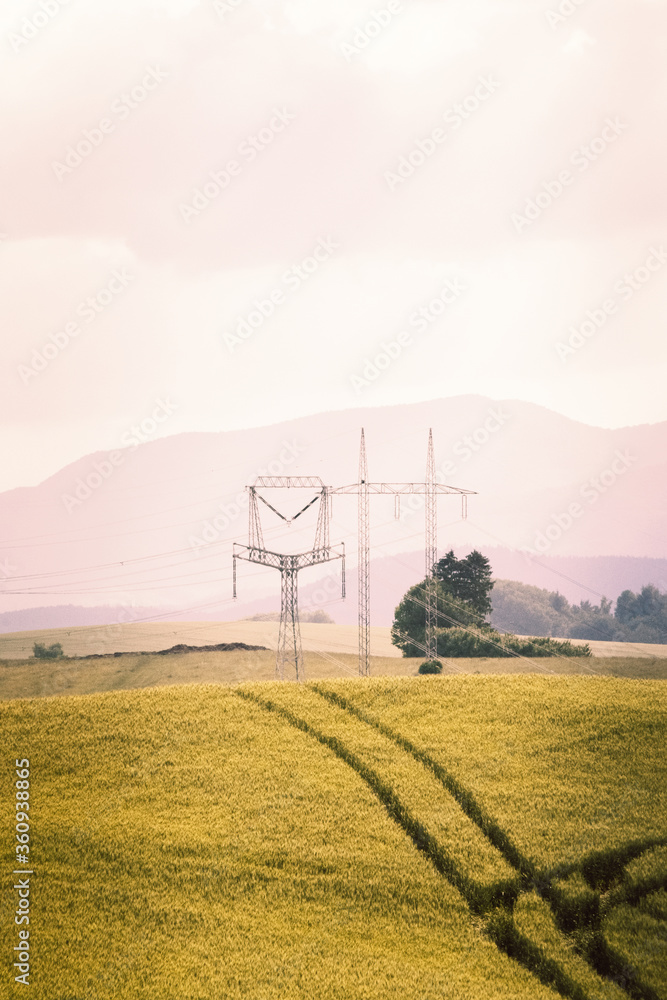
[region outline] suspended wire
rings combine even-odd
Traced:
[[[114,562],[64,570],[56,570],[33,574],[24,574],[11,577],[12,582],[33,579],[40,579],[49,580],[57,576],[67,575],[94,570],[128,565],[138,562],[164,558],[170,555],[185,554],[192,555],[193,550],[191,546],[186,548],[174,549],[148,556],[134,557]],[[163,530],[182,525],[167,525],[151,528],[141,529],[135,532],[131,532],[120,535],[100,536],[103,541],[117,537],[124,537],[128,534],[144,533],[148,531]],[[218,539],[206,543],[207,546],[226,544],[246,537],[244,533]],[[276,525],[265,529],[265,534],[275,536],[281,529],[281,525]],[[77,543],[88,542],[96,539],[77,539]],[[203,558],[210,558],[215,553],[207,553]],[[352,533],[348,532],[344,537],[352,537]],[[45,543],[46,544],[61,544],[61,542]],[[4,591],[4,593],[13,593],[13,591]],[[37,545],[25,547],[42,547]],[[184,522],[185,525],[193,522]],[[23,546],[14,546],[18,549]],[[202,557],[196,556],[197,560]]]
[[[544,566],[540,563],[537,564],[543,568],[551,571],[567,579],[571,582],[583,587],[585,586],[580,584],[571,578],[555,570],[551,570],[550,567]],[[390,557],[401,565],[407,568],[411,568],[409,564],[403,560],[397,555],[390,556],[384,555],[385,558]],[[636,643],[623,643],[629,648],[633,648],[641,652],[643,652]],[[449,522],[444,525],[438,522],[438,529],[459,523],[458,518],[457,521]],[[382,552],[382,546],[376,543],[371,545],[371,550]],[[495,629],[503,634],[513,634],[495,626],[494,627]],[[486,617],[475,612],[473,612],[474,615],[483,621]],[[588,589],[591,593],[596,594],[596,596],[602,597],[605,595],[598,594],[590,588],[585,587],[584,589]],[[496,538],[489,532],[485,532],[490,537],[502,543],[502,540]],[[412,535],[406,538],[414,537],[417,535],[422,535],[422,532],[416,532]],[[600,631],[594,626],[590,627],[595,631]],[[558,658],[567,659],[557,654]],[[392,522],[385,522],[386,525]],[[474,525],[472,527],[478,527],[480,526]],[[612,640],[602,640],[605,641],[614,641]],[[480,528],[479,530],[485,530]]]
[[[171,615],[184,614],[194,611],[198,611],[234,603],[232,598],[212,601],[182,609],[174,609],[145,616],[134,617],[128,621],[108,623],[99,625],[85,626],[54,627],[50,629],[28,631],[38,631],[43,638],[56,638],[65,634],[70,635],[73,629],[85,631],[86,634],[120,628],[132,624],[150,623],[171,620]],[[210,625],[216,625],[215,620]]]
[[[0,541],[0,545],[5,549],[11,549],[37,547],[41,548],[45,545],[70,544],[77,542],[95,541],[99,539],[116,538],[149,531],[162,530],[192,524],[192,520],[173,525],[157,526],[150,528],[142,528],[113,535],[104,534],[96,538],[66,539],[55,540],[51,542],[46,542],[39,545],[24,545],[23,541],[48,537],[54,533],[47,533],[43,535],[28,536],[25,540],[19,539],[18,544]],[[148,517],[156,517],[160,515],[220,501],[220,496],[212,499],[203,500],[159,511],[154,511],[144,514],[134,515],[128,518],[112,522],[102,522],[101,524],[68,529],[64,529],[60,532],[85,531],[121,524]]]
[[[487,637],[452,618],[441,611],[437,611],[437,615],[448,621],[453,625],[462,629],[477,638],[482,638],[490,644],[500,649],[505,653],[525,660],[532,665],[550,674],[554,674],[554,671],[514,650],[509,649],[501,644]],[[413,596],[408,594],[408,598],[426,609],[426,604]]]
[[[430,651],[426,645],[414,639],[392,625],[392,633],[395,633],[398,637],[404,641],[407,641],[421,649],[423,654],[430,656]],[[452,662],[452,660],[438,655],[436,658],[443,661],[457,673],[463,673],[464,671]]]
[[[222,473],[228,474],[231,470],[246,467],[243,461],[231,463],[226,462],[223,467],[215,468],[200,472],[188,472],[187,477],[189,481],[195,478],[208,475],[216,475]],[[121,493],[152,488],[171,482],[179,482],[183,480],[183,474],[165,479],[142,484],[137,486],[117,487],[115,491]],[[317,440],[322,444],[355,433],[353,430],[344,430]],[[22,508],[52,508],[52,502],[27,502],[22,504]],[[114,451],[124,452],[124,448],[110,449],[100,449],[86,457],[92,457],[97,454],[107,454]],[[38,489],[42,484],[31,487],[16,487],[8,492],[20,489],[25,490]],[[249,429],[246,428],[226,433],[238,433]],[[187,433],[202,433],[200,432],[183,432]],[[191,489],[189,485],[183,489]],[[319,459],[320,464],[325,459]],[[167,440],[164,438],[156,440]],[[259,475],[260,470],[255,474]],[[271,459],[266,462],[270,463]]]
[[[17,581],[43,578],[50,579],[56,576],[87,572],[95,570],[129,565],[139,562],[165,558],[170,555],[189,554],[192,559],[206,559],[219,556],[216,552],[207,553],[203,556],[193,555],[193,550],[191,546],[186,548],[169,550],[151,555],[135,557],[104,564],[96,564],[86,567],[81,567],[65,570],[54,570],[35,574],[13,575],[9,578],[12,582]],[[231,542],[246,537],[245,534],[234,535],[207,543],[207,547]],[[280,526],[267,529],[267,534],[275,533]],[[155,567],[161,569],[166,567]]]
[[[57,570],[36,574],[28,574],[11,578],[12,582],[43,579],[50,580],[57,576],[71,576],[72,574],[89,572],[98,569],[121,567],[132,564],[166,558],[171,555],[187,554],[192,556],[192,547],[176,549],[148,556],[136,557],[111,563],[94,565],[89,567],[77,568],[66,570]],[[151,567],[145,567],[129,573],[122,574],[121,582],[118,587],[94,588],[79,591],[58,589],[54,591],[44,590],[1,590],[8,594],[51,596],[82,595],[93,594],[115,593],[122,588],[122,582],[127,583],[127,576],[151,572]],[[150,592],[156,590],[170,589],[182,586],[182,580],[186,578],[198,577],[203,573],[217,572],[214,567],[208,570],[202,570],[188,574],[182,574],[177,577],[160,577],[152,581],[148,580],[140,580],[131,585],[134,592]],[[178,525],[168,525],[142,529],[113,536],[101,536],[103,540],[139,533],[143,531],[168,530],[173,527],[178,527],[193,523],[189,521]],[[567,575],[542,564],[538,562],[537,565],[585,589],[599,597],[603,596],[596,591],[580,583]],[[91,580],[79,581],[72,581],[55,586],[74,586],[82,584],[101,582],[110,583],[113,577],[106,576]],[[198,506],[204,503],[214,503],[213,499],[180,506],[159,512],[157,514]],[[240,539],[246,535],[238,535],[215,540],[207,545],[228,544],[235,539]],[[144,514],[113,522],[103,522],[109,525],[119,524],[149,516],[156,516],[156,514]],[[160,566],[159,569],[166,569],[182,565],[187,566],[192,562],[192,558],[181,563],[172,563],[165,566]],[[213,584],[214,580],[200,580],[187,586],[207,586]],[[503,543],[489,532],[477,525],[472,525],[496,540]],[[420,530],[404,537],[404,541],[422,534]],[[204,554],[203,559],[210,559],[218,554],[213,552]],[[286,519],[260,496],[260,498],[285,521]],[[438,527],[446,527],[458,523],[458,519],[443,525],[439,524]],[[266,529],[270,533],[274,533],[282,527],[278,525],[273,528]],[[64,529],[69,531],[92,530],[82,526],[81,528]],[[397,561],[404,566],[408,567],[408,563],[398,557],[394,556]],[[370,547],[376,552],[382,550],[381,546],[375,544]],[[349,531],[342,534],[345,539],[353,536],[353,532]],[[298,513],[302,513],[318,498],[316,497]],[[393,522],[389,519],[377,527],[385,527]],[[45,544],[65,544],[65,539]],[[545,669],[541,664],[537,664],[527,658],[522,657],[534,665]],[[461,624],[454,619],[448,618],[452,623],[464,628]],[[507,649],[492,640],[486,640],[500,648]],[[81,538],[74,541],[83,542],[96,540]],[[263,575],[269,571],[262,570],[256,575]],[[50,537],[47,535],[41,536],[28,536],[33,538]],[[21,548],[21,545],[5,546],[12,548]],[[510,651],[512,655],[521,656],[514,651]],[[484,615],[477,615],[479,619],[484,619]],[[499,629],[504,635],[506,630]],[[475,635],[471,629],[465,629]]]
[[[564,573],[542,563],[533,557],[530,557],[530,561],[544,570],[560,577],[601,599],[606,596],[585,585]],[[506,544],[490,532],[478,525],[472,525],[502,545]],[[597,631],[603,638],[596,641],[614,641],[605,638],[603,631],[593,625],[586,625],[592,629],[590,630]],[[633,648],[643,653],[638,644],[619,640],[629,648]],[[517,551],[512,548],[511,551]]]

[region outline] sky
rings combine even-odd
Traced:
[[[0,11],[3,158],[0,167],[0,275],[2,490],[34,484],[88,452],[118,447],[133,427],[160,409],[154,436],[261,426],[307,414],[474,394],[533,402],[595,427],[619,427],[667,420],[667,339],[663,335],[667,285],[667,210],[664,111],[667,101],[667,8],[658,0],[333,0],[17,0]]]

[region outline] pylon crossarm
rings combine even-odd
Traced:
[[[374,494],[392,494],[396,495],[411,494],[423,494],[431,492],[431,487],[426,483],[355,483],[345,486],[328,489],[331,494],[355,494],[361,491]],[[458,488],[435,483],[432,491],[440,494],[475,495],[477,491]]]
[[[311,477],[257,477],[253,484],[253,488],[314,488],[321,489],[326,487],[320,477],[313,476]]]
[[[253,563],[270,566],[278,569],[282,568],[282,556],[276,553],[270,552],[266,550],[242,545],[234,542],[233,559],[241,559]]]
[[[242,559],[246,561],[281,569],[287,566],[294,569],[300,569],[338,559],[344,558],[344,543],[339,543],[326,549],[311,550],[301,553],[287,555],[234,543],[233,555],[234,559]]]

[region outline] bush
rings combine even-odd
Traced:
[[[35,658],[46,659],[56,659],[64,656],[62,645],[59,643],[55,643],[48,647],[41,643],[36,642],[33,646],[33,655]]]
[[[334,620],[328,613],[321,609],[309,612],[304,612],[300,617],[301,621],[305,623],[318,623],[335,624]]]
[[[418,669],[418,674],[438,674],[442,672],[442,664],[437,660],[429,659],[431,660],[426,660],[421,663]]]
[[[430,586],[434,586],[436,601],[436,626],[441,629],[459,625],[469,626],[477,623],[479,616],[471,605],[456,598],[440,580],[429,581],[425,580],[409,589],[395,611],[391,634],[392,642],[402,650],[404,657],[421,657],[425,649],[427,591]]]
[[[576,646],[568,641],[561,641],[546,637],[530,638],[521,638],[511,634],[501,634],[488,626],[483,626],[477,631],[473,632],[462,629],[452,628],[438,631],[437,640],[438,655],[445,657],[507,657],[517,654],[530,658],[550,656],[585,657],[592,655],[589,645]]]

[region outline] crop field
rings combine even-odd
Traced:
[[[171,647],[180,643],[195,646],[211,645],[223,642],[243,642],[249,645],[260,645],[275,649],[277,645],[279,625],[276,621],[241,620],[229,622],[185,622],[181,621],[143,622],[130,622],[98,626],[77,626],[0,634],[0,659],[31,658],[34,641],[49,644],[59,642],[67,656],[81,656],[119,652],[154,651]],[[350,625],[318,624],[303,622],[300,627],[304,649],[309,651],[322,648],[336,654],[355,654],[358,649],[358,628]],[[370,628],[371,653],[375,656],[401,658],[401,652],[391,641],[389,627],[374,626]],[[667,647],[662,651],[655,649],[656,655],[667,655]]]
[[[215,1000],[219,998],[539,1000],[564,996],[580,1000],[653,1000],[667,995],[667,817],[665,758],[667,704],[661,680],[520,674],[315,680],[307,684],[196,684],[0,702],[0,743],[14,756],[30,759],[31,864],[35,872],[30,921],[31,995],[37,1000]],[[14,901],[2,891],[0,997],[21,995],[11,982]],[[15,836],[8,809],[1,810],[6,859]],[[3,766],[3,802],[13,800],[13,769]]]
[[[180,643],[197,646],[227,642],[243,642],[250,645],[260,645],[275,649],[278,641],[278,622],[242,620],[229,622],[186,622],[180,621],[144,622],[140,621],[98,626],[76,626],[0,634],[0,660],[30,658],[35,641],[47,644],[60,643],[66,656],[82,656],[119,652],[154,651],[171,647]],[[351,625],[300,623],[303,647],[308,653],[323,650],[336,655],[356,655],[358,648],[358,628]],[[667,659],[667,644],[588,641],[595,658],[620,658]],[[390,627],[372,626],[370,630],[370,652],[379,659],[401,658],[401,651],[391,643]]]
[[[275,652],[268,650],[237,650],[224,652],[184,652],[166,656],[154,654],[140,655],[130,653],[99,658],[47,660],[0,660],[0,699],[88,694],[160,686],[199,683],[236,684],[255,681],[269,681],[275,679]],[[545,675],[561,673],[566,675],[609,676],[649,679],[667,679],[667,659],[623,658],[583,659],[569,658],[541,658],[533,663],[522,659],[494,658],[458,659],[444,665],[443,674],[523,674],[536,670]],[[358,677],[358,656],[349,654],[328,655],[324,651],[304,653],[306,677],[311,680]],[[416,675],[423,658],[372,657],[370,668],[373,677],[386,676],[403,677]]]

